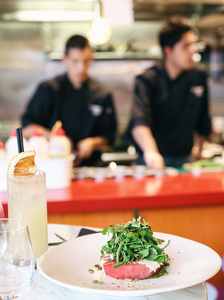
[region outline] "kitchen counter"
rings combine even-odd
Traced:
[[[72,212],[87,212],[115,210],[142,209],[165,207],[180,207],[217,204],[224,204],[224,173],[216,173],[206,173],[198,175],[194,175],[189,173],[182,174],[175,176],[147,177],[140,179],[130,178],[124,178],[119,180],[115,179],[105,179],[101,181],[91,180],[87,179],[83,180],[75,180],[71,181],[70,187],[66,189],[47,190],[48,214]],[[5,209],[7,209],[7,192],[0,192],[0,198]]]
[[[52,190],[47,192],[48,206],[49,213],[68,212],[102,211],[122,209],[139,209],[165,207],[177,207],[216,204],[224,204],[224,173],[211,173],[195,175],[189,173],[176,176],[150,177],[146,177],[142,179],[124,178],[119,180],[115,179],[105,179],[101,181],[89,180],[84,180],[72,181],[69,189],[59,190]]]

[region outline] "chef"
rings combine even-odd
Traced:
[[[165,22],[160,32],[159,37],[160,44],[163,52],[163,61],[148,69],[136,78],[134,92],[134,100],[132,114],[129,129],[139,155],[138,160],[138,164],[146,164],[150,167],[161,170],[166,166],[179,167],[184,163],[194,160],[191,153],[194,141],[194,133],[198,134],[199,145],[196,157],[201,159],[201,153],[203,142],[210,135],[211,129],[211,121],[209,115],[209,108],[207,82],[206,73],[201,69],[194,67],[193,55],[196,53],[195,44],[197,37],[195,31],[183,17],[172,17]]]
[[[63,60],[67,70],[66,73],[41,83],[32,97],[22,117],[23,133],[25,137],[29,137],[37,124],[43,129],[45,137],[49,138],[51,129],[57,120],[61,121],[66,134],[70,139],[77,154],[76,164],[81,165],[93,165],[99,158],[99,151],[103,146],[112,144],[116,133],[116,120],[115,111],[111,94],[105,86],[88,76],[88,71],[93,59],[93,52],[86,38],[79,35],[74,35],[68,39],[65,48],[65,52]]]

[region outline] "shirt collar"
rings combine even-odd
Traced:
[[[183,71],[178,77],[174,79],[170,79],[170,78],[167,72],[165,67],[164,60],[160,62],[160,66],[161,70],[167,79],[170,83],[174,83],[176,82],[181,78],[187,73],[187,71]]]
[[[69,79],[67,74],[65,74],[64,80],[65,78],[65,83],[67,87],[77,91],[81,90],[87,87],[88,85],[88,83],[90,79],[88,77],[86,81],[84,81],[79,89],[77,89],[74,87]]]

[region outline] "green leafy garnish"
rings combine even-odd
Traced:
[[[207,159],[202,159],[197,161],[193,163],[192,162],[192,166],[193,168],[197,168],[201,169],[199,168],[214,167],[222,167],[224,166],[220,164],[210,159],[211,160]]]
[[[105,234],[112,235],[112,237],[101,249],[102,257],[105,253],[113,255],[116,261],[114,268],[130,263],[134,261],[138,261],[141,259],[145,259],[151,261],[156,261],[162,265],[168,264],[169,258],[167,254],[165,254],[164,249],[169,245],[169,241],[162,249],[158,245],[162,244],[165,241],[154,237],[151,228],[145,220],[141,221],[141,217],[138,217],[138,219],[133,218],[133,220],[119,225],[117,224],[112,225],[107,229],[102,230],[101,232],[104,236]]]

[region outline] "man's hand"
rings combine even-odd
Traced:
[[[192,149],[192,156],[193,156],[195,160],[200,160],[204,158],[202,154],[203,146],[206,140],[206,138],[202,136],[198,136],[197,140],[196,140],[195,144]]]
[[[151,151],[145,151],[144,154],[144,159],[146,163],[150,168],[158,170],[163,170],[165,165],[164,163],[164,159],[163,158],[159,153]]]
[[[165,165],[164,162],[163,158],[159,152],[156,141],[154,137],[150,128],[146,126],[142,125],[137,125],[139,126],[134,127],[132,131],[133,138],[142,150],[143,152],[145,163],[151,168],[158,170],[163,170]]]
[[[82,160],[90,157],[94,149],[94,142],[93,138],[88,138],[81,140],[77,145],[77,161],[81,162],[80,161]]]
[[[191,153],[194,160],[200,160],[204,158],[202,155],[202,151],[196,146],[194,146]]]
[[[102,149],[103,146],[107,145],[108,142],[106,138],[102,137],[89,137],[78,142],[76,150],[77,158],[76,156],[75,165],[78,166],[79,166],[80,162],[84,159],[88,158],[92,155],[93,151]]]

